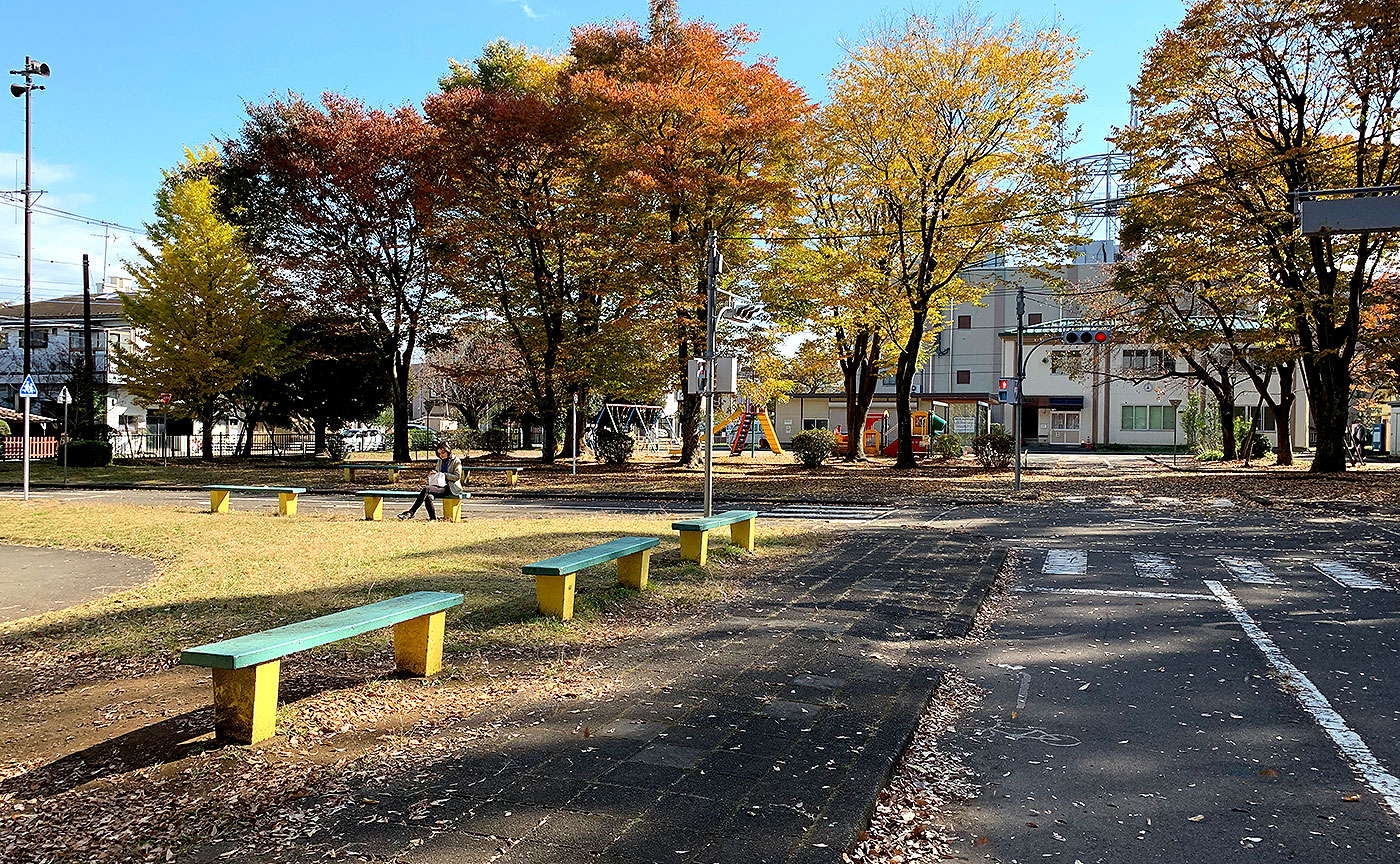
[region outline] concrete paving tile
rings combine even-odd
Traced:
[[[668,743],[680,746],[713,749],[735,733],[736,729],[715,725],[696,725],[687,723],[674,725],[663,735],[658,736],[658,741],[664,740]]]
[[[639,787],[660,790],[670,787],[686,773],[685,769],[655,765],[629,761],[621,763],[599,778],[601,782],[619,785]]]
[[[702,835],[668,826],[653,824],[643,821],[634,824],[608,849],[608,853],[628,859],[652,862],[656,864],[668,864],[672,862],[689,862],[705,845],[708,839]]]
[[[751,778],[763,777],[774,770],[774,759],[768,755],[743,753],[724,750],[720,750],[711,753],[698,763],[697,768],[703,772]]]
[[[706,749],[673,745],[666,742],[657,742],[648,745],[640,751],[632,756],[630,761],[672,768],[688,769],[694,767],[710,750]]]
[[[559,847],[528,840],[523,840],[511,846],[496,860],[496,864],[579,864],[579,850],[566,847]]]
[[[537,775],[518,775],[495,797],[499,800],[521,804],[531,804],[549,807],[565,804],[588,785],[588,781],[582,778],[570,777],[566,778]]]
[[[506,839],[520,839],[526,836],[550,814],[549,808],[498,801],[485,803],[474,811],[472,815],[460,824],[462,830],[475,834]]]
[[[590,785],[576,795],[567,805],[569,810],[627,818],[635,818],[650,808],[662,794],[661,790],[643,787],[596,783]]]
[[[487,864],[495,859],[503,845],[500,841],[485,837],[457,832],[448,832],[427,839],[417,851],[414,860],[423,864]]]
[[[599,814],[581,813],[569,811],[556,811],[530,834],[527,840],[559,847],[565,847],[589,854],[600,852],[608,847],[636,821],[632,818]]]

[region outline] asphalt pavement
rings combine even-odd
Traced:
[[[1161,862],[1300,861],[1363,862],[1395,859],[1400,813],[1400,689],[1392,662],[1400,642],[1400,576],[1394,557],[1395,532],[1382,521],[1317,509],[1248,510],[1219,501],[1104,499],[1012,508],[960,508],[929,524],[934,529],[976,529],[1012,551],[1017,573],[1012,609],[991,635],[949,662],[987,692],[984,700],[953,736],[983,784],[979,798],[949,810],[947,827],[960,837],[952,860],[979,862]]]

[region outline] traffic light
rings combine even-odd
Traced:
[[[998,403],[1015,404],[1018,400],[1018,393],[1017,382],[1015,378],[999,378]]]
[[[1073,345],[1082,344],[1088,345],[1099,344],[1106,344],[1112,337],[1112,329],[1077,329],[1064,331],[1062,335],[1064,343]]]

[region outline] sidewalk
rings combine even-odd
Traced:
[[[150,577],[157,568],[153,562],[117,553],[4,545],[0,549],[0,623],[67,607],[136,585]]]
[[[832,553],[799,567],[785,580],[757,586],[705,624],[673,628],[648,641],[649,650],[610,671],[617,685],[607,699],[554,701],[484,714],[433,740],[445,755],[344,795],[313,800],[279,824],[313,826],[279,848],[221,843],[200,851],[198,861],[388,860],[434,864],[484,862],[837,862],[860,829],[941,675],[931,659],[943,639],[965,633],[1002,559],[986,544],[907,530],[854,533]]]

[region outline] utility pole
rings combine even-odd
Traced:
[[[1023,433],[1022,408],[1025,372],[1023,360],[1025,301],[1024,285],[1018,285],[1017,300],[1017,334],[1015,360],[1015,375],[1017,383],[1013,413],[1014,419],[1015,462],[1014,491],[1018,493],[1022,490],[1022,457]]]
[[[714,392],[714,365],[716,345],[716,279],[719,269],[717,241],[717,232],[712,230],[707,233],[706,260],[706,344],[704,354],[704,385],[705,423],[703,431],[704,448],[704,491],[703,495],[704,517],[708,518],[713,515],[713,460]]]
[[[47,64],[37,62],[26,55],[24,68],[20,70],[10,70],[10,74],[23,76],[25,84],[11,84],[10,91],[14,97],[24,96],[25,102],[25,175],[23,221],[24,247],[24,274],[23,281],[24,303],[23,344],[22,349],[24,378],[28,379],[31,372],[31,308],[32,286],[32,172],[31,117],[32,91],[46,89],[43,85],[33,84],[33,76],[49,77],[50,70]],[[26,429],[28,421],[28,411],[26,407]]]
[[[76,397],[81,400],[77,413],[77,420],[80,425],[90,427],[96,424],[95,409],[95,362],[92,343],[92,324],[90,298],[90,279],[89,256],[85,253],[82,260],[83,268],[83,312],[84,316],[83,339],[83,385]],[[80,434],[91,437],[94,433],[91,428],[80,429]]]

